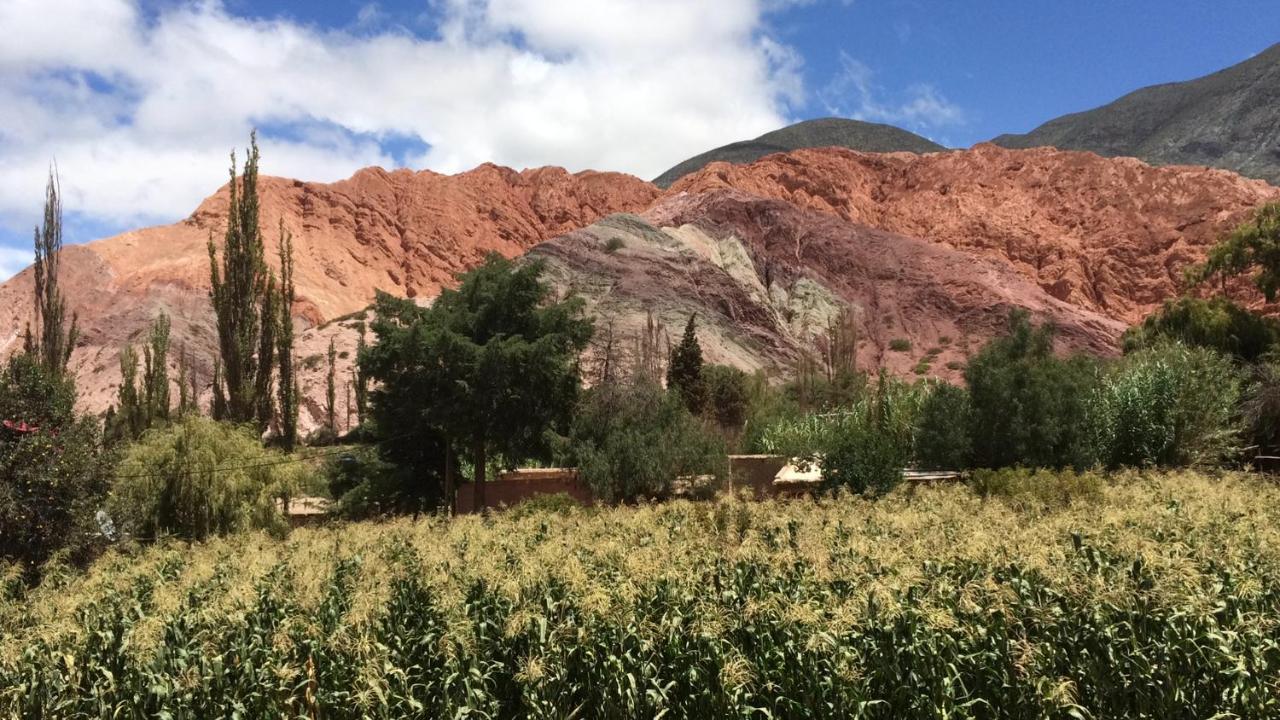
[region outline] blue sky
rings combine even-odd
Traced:
[[[1280,39],[1280,2],[1257,0],[1202,2],[997,0],[965,2],[902,0],[409,0],[302,2],[279,0],[0,0],[0,232],[0,277],[25,265],[45,171],[55,156],[62,174],[71,241],[87,241],[136,226],[180,220],[225,179],[226,153],[259,127],[264,172],[323,181],[337,180],[370,163],[456,173],[488,160],[519,167],[547,164],[625,171],[646,177],[711,146],[760,134],[792,121],[834,114],[894,123],[950,146],[965,147],[1004,132],[1022,132],[1060,114],[1096,107],[1143,85],[1194,78],[1243,60]]]

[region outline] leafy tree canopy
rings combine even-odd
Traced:
[[[1268,302],[1274,302],[1280,287],[1280,202],[1272,202],[1259,207],[1250,219],[1240,225],[1224,239],[1211,248],[1204,263],[1192,269],[1188,274],[1188,279],[1196,283],[1204,282],[1215,278],[1223,279],[1251,272],[1254,283]]]
[[[1246,362],[1253,362],[1269,351],[1280,337],[1280,322],[1250,311],[1235,304],[1225,297],[1216,297],[1209,299],[1184,297],[1164,302],[1163,306],[1145,318],[1142,323],[1127,330],[1123,338],[1123,346],[1126,353],[1157,346],[1171,340],[1189,345],[1209,348]]]
[[[541,263],[515,263],[492,253],[481,266],[461,276],[458,289],[444,291],[428,309],[383,293],[376,298],[373,328],[377,340],[360,356],[360,369],[379,384],[370,393],[373,419],[390,452],[389,460],[418,467],[421,478],[438,473],[443,461],[439,438],[470,457],[476,473],[478,500],[482,500],[484,472],[490,454],[498,454],[509,463],[548,455],[551,447],[547,431],[566,427],[580,387],[578,357],[591,337],[593,323],[582,317],[581,299],[554,300],[541,278]]]

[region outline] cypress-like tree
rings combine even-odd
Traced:
[[[668,366],[667,375],[668,389],[677,392],[688,409],[695,414],[700,413],[705,403],[705,389],[701,375],[703,363],[701,350],[696,335],[696,314],[690,316],[680,343],[672,352]]]
[[[274,317],[263,317],[263,312],[270,310],[274,313],[274,304],[269,299],[269,274],[264,258],[264,249],[259,220],[259,203],[257,185],[259,154],[254,133],[242,175],[237,181],[235,153],[231,154],[228,220],[220,264],[217,249],[211,237],[208,244],[211,272],[211,298],[217,321],[220,363],[215,374],[214,405],[216,418],[243,423],[258,420],[261,413],[261,392],[270,392],[270,374],[273,368],[269,358],[260,363],[258,355],[262,350],[262,334],[274,326]]]
[[[293,358],[294,335],[292,313],[292,307],[295,299],[293,247],[291,234],[286,231],[282,219],[279,226],[280,238],[279,248],[280,274],[279,317],[277,332],[277,357],[279,369],[278,386],[278,397],[281,441],[285,451],[292,451],[297,444],[298,401],[299,393]]]
[[[170,414],[170,390],[168,377],[167,358],[169,349],[171,324],[168,315],[161,311],[153,323],[147,343],[143,347],[144,372],[143,377],[143,391],[141,400],[143,421],[141,429],[149,428],[160,422],[169,420]]]
[[[179,416],[184,415],[196,409],[197,392],[195,375],[190,363],[185,343],[179,347],[178,374],[178,380],[179,398],[177,411]]]
[[[59,179],[51,170],[47,183],[42,227],[34,228],[34,282],[36,334],[28,327],[24,345],[26,352],[37,360],[47,371],[59,375],[64,373],[78,334],[76,317],[73,313],[69,329],[65,329],[66,304],[59,287],[59,264],[62,245],[62,210]]]
[[[367,352],[366,335],[366,326],[362,321],[359,325],[359,333],[356,357],[357,361],[353,367],[355,402],[358,426],[363,426],[366,415],[368,395],[368,378],[367,374],[361,365],[360,360]]]
[[[143,413],[137,385],[138,359],[133,346],[129,345],[122,349],[119,358],[121,381],[118,390],[114,426],[110,430],[110,434],[115,440],[132,439],[141,431]]]
[[[335,383],[336,361],[336,355],[334,341],[331,336],[329,343],[327,354],[328,367],[327,371],[326,388],[327,427],[336,437],[337,429],[335,417],[336,411],[336,388]]]
[[[258,370],[255,380],[256,418],[259,431],[266,429],[274,419],[275,411],[272,383],[272,375],[276,346],[276,333],[279,323],[277,307],[278,295],[275,278],[268,276],[266,289],[262,298],[259,346],[257,358]]]

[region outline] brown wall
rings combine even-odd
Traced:
[[[485,484],[485,508],[511,507],[538,495],[545,494],[566,493],[583,505],[593,505],[593,498],[589,488],[578,480],[576,472],[569,470],[550,472],[506,473]],[[457,492],[457,510],[458,514],[475,512],[474,483],[460,485]]]
[[[747,490],[758,498],[768,497],[777,494],[773,484],[774,477],[787,464],[787,458],[781,456],[759,455],[731,455],[729,459],[732,479],[732,487],[734,491]]]

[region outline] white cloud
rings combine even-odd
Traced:
[[[803,101],[799,55],[768,35],[767,13],[778,6],[769,0],[723,0],[693,3],[675,0],[436,0],[431,4],[440,37],[427,40],[397,29],[368,31],[381,9],[366,4],[356,21],[361,33],[317,28],[285,20],[250,20],[232,15],[216,0],[184,3],[145,17],[136,0],[0,0],[0,157],[0,226],[22,229],[38,216],[45,169],[56,156],[68,209],[113,224],[171,221],[184,215],[223,180],[230,148],[244,145],[251,127],[262,127],[263,172],[323,181],[343,178],[364,165],[394,163],[377,141],[388,135],[417,138],[431,146],[407,164],[447,172],[463,171],[487,160],[520,168],[543,165],[619,170],[650,178],[680,159],[730,140],[757,135],[787,123],[788,108]]]
[[[33,262],[33,252],[30,248],[24,249],[0,246],[0,282],[8,280]]]
[[[926,134],[965,122],[965,114],[959,106],[951,102],[935,87],[927,83],[913,84],[892,98],[886,99],[884,91],[874,82],[874,73],[869,66],[841,51],[840,58],[840,69],[831,80],[819,93],[819,97],[829,113],[861,120],[881,122],[899,125],[907,129]]]

